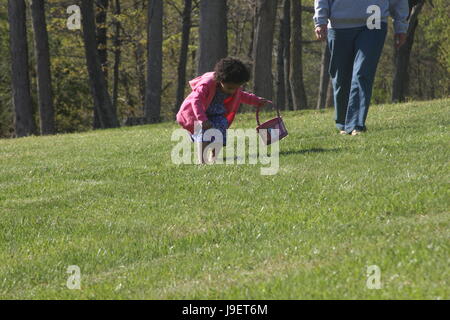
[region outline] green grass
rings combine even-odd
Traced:
[[[378,299],[450,299],[449,240],[449,146],[450,100],[371,106],[367,123],[369,131],[361,136],[341,136],[333,126],[333,110],[290,112],[283,113],[290,134],[280,145],[280,167],[277,175],[265,176],[260,174],[261,165],[176,165],[171,162],[171,135],[177,124],[170,123],[43,137],[30,137],[12,140],[0,140],[0,299],[21,299],[300,299]],[[66,286],[68,265],[78,265],[81,269],[81,290],[69,290]],[[366,288],[367,269],[371,265],[380,266],[382,287],[379,291]],[[232,128],[255,128],[254,114],[239,114]],[[265,120],[273,114],[262,114]]]

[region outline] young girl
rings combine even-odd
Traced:
[[[250,80],[250,72],[246,66],[239,60],[229,57],[219,60],[216,65],[213,72],[206,73],[194,79],[189,82],[193,91],[189,95],[182,104],[176,118],[177,121],[182,127],[190,132],[192,141],[199,143],[198,154],[199,162],[203,164],[206,162],[203,157],[204,151],[210,142],[214,142],[214,137],[210,140],[203,136],[203,132],[211,128],[218,129],[222,134],[224,147],[226,144],[226,131],[232,123],[241,103],[252,105],[259,107],[270,101],[247,92],[241,90],[241,86]],[[194,126],[196,122],[201,125],[201,130],[194,131]],[[216,156],[219,152],[215,153],[213,148],[212,159],[207,162],[214,161]]]

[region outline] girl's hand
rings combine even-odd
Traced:
[[[407,34],[405,33],[396,33],[394,37],[395,44],[395,48],[398,49],[402,46],[403,46],[406,41],[407,38]]]
[[[327,39],[328,29],[326,24],[322,25],[320,25],[315,28],[315,32],[317,39],[323,41]]]
[[[257,106],[260,107],[261,107],[267,103],[273,103],[272,101],[262,98]]]
[[[207,130],[213,127],[213,125],[211,121],[209,120],[205,120],[207,121],[202,122],[202,130],[206,131]]]

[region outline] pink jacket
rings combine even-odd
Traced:
[[[217,82],[214,79],[214,72],[208,72],[190,81],[189,83],[193,91],[186,98],[182,104],[179,111],[176,116],[176,121],[185,129],[192,133],[194,132],[194,121],[205,121],[208,119],[205,111],[211,103],[215,95]],[[241,103],[258,106],[262,98],[250,93],[244,92],[239,87],[229,101],[224,104],[226,111],[225,115],[229,123],[228,128],[231,125],[238,110]]]

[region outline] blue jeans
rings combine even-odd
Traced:
[[[366,130],[365,124],[372,94],[373,83],[377,67],[385,41],[387,30],[387,24],[383,22],[380,29],[369,30],[366,26],[353,28],[339,29],[328,29],[328,44],[331,55],[329,71],[332,80],[334,92],[335,112],[334,120],[338,129],[351,133],[354,129],[359,130]]]

